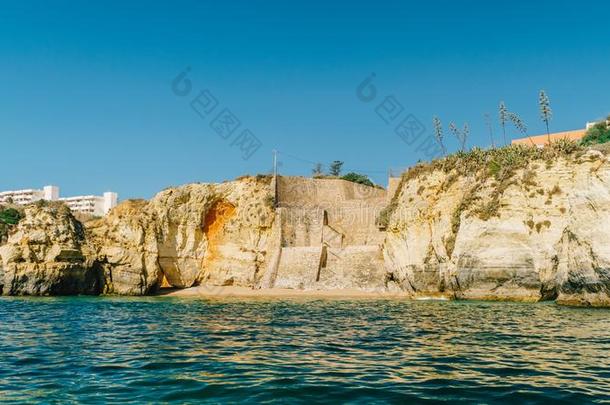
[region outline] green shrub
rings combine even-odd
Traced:
[[[581,144],[586,146],[606,143],[610,141],[610,128],[605,121],[596,124],[591,128],[587,132],[585,136],[581,139]]]
[[[0,245],[6,242],[10,229],[17,224],[21,220],[23,216],[21,212],[16,209],[12,208],[4,208],[0,206]]]
[[[581,146],[576,142],[568,139],[563,138],[552,142],[551,146],[555,150],[561,154],[565,156],[566,155],[571,155],[581,150]]]
[[[369,178],[368,176],[360,174],[353,172],[351,172],[341,177],[341,179],[368,186],[374,187],[375,185]]]
[[[488,170],[490,175],[494,177],[496,177],[500,171],[501,167],[501,166],[497,161],[493,160],[488,163]]]
[[[20,213],[16,209],[12,208],[8,208],[1,211],[0,212],[0,222],[1,222],[8,225],[16,225],[22,217]]]

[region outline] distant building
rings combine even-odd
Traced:
[[[534,145],[539,147],[543,147],[548,144],[549,137],[552,142],[562,139],[566,139],[574,141],[577,141],[583,138],[586,134],[586,129],[567,131],[541,135],[537,135],[518,139],[513,139],[511,143],[515,144]]]
[[[36,189],[25,189],[21,190],[0,192],[0,202],[11,202],[15,204],[24,205],[40,200],[47,200],[51,201],[58,200],[59,196],[59,188],[56,186],[45,186],[42,190]]]
[[[59,201],[63,201],[72,211],[85,213],[98,216],[101,216],[106,214],[117,205],[118,196],[117,193],[111,192],[106,192],[101,196],[90,195],[84,196],[79,196],[64,198],[59,198]]]
[[[0,203],[6,203],[11,202],[15,204],[24,205],[32,203],[40,200],[55,201],[63,201],[73,212],[80,212],[98,216],[102,216],[106,214],[117,205],[118,199],[117,193],[111,192],[106,192],[101,196],[88,195],[86,196],[77,196],[64,198],[60,198],[59,187],[50,185],[45,187],[41,190],[37,189],[27,189],[21,190],[0,192]]]
[[[592,122],[587,122],[584,129],[580,129],[576,130],[553,133],[550,134],[550,138],[552,142],[562,139],[566,139],[574,141],[578,141],[584,137],[589,129],[597,124],[605,121],[607,126],[610,126],[610,120],[609,119]],[[539,147],[543,147],[548,144],[549,135],[545,134],[516,139],[511,141],[512,144],[535,145]]]

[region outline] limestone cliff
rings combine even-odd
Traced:
[[[5,244],[0,247],[0,285],[5,295],[99,294],[145,295],[156,292],[160,287],[225,286],[319,290],[356,290],[374,292],[405,292],[414,297],[437,296],[460,299],[488,299],[534,301],[554,299],[563,304],[610,306],[610,162],[602,152],[566,145],[542,149],[514,147],[488,151],[476,150],[413,167],[398,180],[391,181],[393,193],[337,179],[248,177],[219,184],[192,184],[164,190],[149,201],[125,201],[103,218],[82,225],[62,203],[40,203],[27,206],[19,223],[10,227]]]
[[[88,226],[88,238],[96,250],[96,260],[103,269],[106,293],[129,294],[145,294],[153,291],[161,285],[183,288],[202,284],[252,286],[261,275],[261,267],[265,260],[267,239],[274,219],[273,202],[269,178],[263,176],[218,184],[193,184],[162,191],[150,201],[129,201],[120,205],[106,217]]]
[[[60,203],[47,203],[42,201],[24,208],[24,217],[9,233],[5,244],[0,247],[0,292],[5,295],[54,295],[77,294],[98,294],[101,288],[101,281],[91,260],[87,260],[87,249],[83,227],[80,222],[76,221],[67,207]]]
[[[106,217],[87,225],[87,239],[95,251],[95,263],[102,269],[105,293],[137,295],[151,293],[161,286],[183,288],[201,285],[211,288],[230,285],[254,288],[332,289],[358,289],[366,291],[384,291],[386,287],[381,244],[384,235],[375,226],[376,213],[385,205],[385,191],[335,179],[278,178],[277,194],[269,177],[259,176],[218,184],[193,184],[165,190],[149,201],[127,201],[116,208]]]
[[[531,301],[554,299],[561,303],[606,306],[610,304],[610,166],[607,158],[598,151],[564,153],[540,152],[525,152],[516,148],[513,156],[481,156],[480,161],[468,165],[467,159],[476,160],[477,156],[459,157],[436,164],[416,167],[406,174],[393,203],[393,211],[389,216],[384,252],[388,269],[400,286],[416,295],[443,295],[454,298],[516,300]],[[523,157],[519,153],[534,154]]]

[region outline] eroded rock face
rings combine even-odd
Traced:
[[[3,295],[49,295],[98,294],[101,290],[102,282],[99,272],[87,258],[84,231],[80,222],[76,221],[67,207],[60,203],[39,203],[28,206],[24,209],[25,216],[11,232],[6,243],[0,247],[0,288]]]
[[[193,184],[165,190],[149,201],[126,201],[111,211],[110,215],[82,226],[62,203],[33,204],[25,208],[25,218],[12,228],[5,244],[0,247],[0,284],[3,294],[17,295],[106,294],[143,295],[155,292],[161,285],[185,288],[199,285],[216,286],[234,285],[255,288],[352,289],[367,291],[402,291],[417,296],[443,296],[451,298],[534,301],[554,299],[563,304],[610,306],[610,162],[596,150],[551,162],[533,161],[501,182],[483,172],[459,175],[453,170],[435,170],[411,176],[399,187],[385,233],[379,232],[365,214],[378,208],[380,196],[356,195],[348,185],[322,183],[316,195],[299,190],[283,194],[292,205],[274,210],[273,187],[268,177],[250,177],[220,184]],[[292,184],[315,185],[315,181],[284,178],[280,192]],[[344,198],[332,199],[335,188]]]
[[[123,202],[118,206],[106,217],[87,225],[87,238],[94,250],[95,264],[101,269],[104,280],[104,287],[103,292],[109,294],[142,295],[154,291],[162,275],[158,261],[158,248],[154,214],[148,211],[150,203],[141,200]]]
[[[457,298],[535,301],[545,299],[556,299],[561,303],[585,305],[608,305],[610,285],[610,166],[607,158],[595,151],[589,151],[585,155],[568,160],[561,159],[548,165],[544,162],[534,162],[514,175],[510,182],[500,185],[491,177],[483,180],[474,173],[470,176],[456,176],[451,172],[436,171],[407,180],[398,194],[397,208],[391,216],[384,248],[386,263],[394,279],[398,280],[402,288],[416,295],[444,295]]]
[[[97,251],[97,261],[104,271],[106,283],[105,293],[138,295],[152,292],[164,282],[175,287],[184,288],[202,284],[252,286],[262,277],[263,264],[266,258],[268,237],[274,219],[269,178],[246,178],[241,180],[219,184],[192,184],[163,191],[149,201],[130,201],[121,204],[106,217],[88,227],[90,238]]]
[[[3,294],[14,295],[119,294],[126,295],[144,295],[154,292],[162,285],[184,288],[201,284],[214,285],[232,285],[254,287],[264,275],[270,233],[274,219],[272,194],[269,177],[249,178],[218,184],[192,184],[163,191],[149,201],[137,200],[123,202],[107,216],[87,223],[85,228],[74,217],[66,206],[60,203],[40,203],[25,207],[25,218],[12,230],[7,242],[0,249],[0,285]]]

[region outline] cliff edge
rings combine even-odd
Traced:
[[[391,196],[385,190],[336,179],[256,176],[218,184],[192,184],[164,190],[149,201],[137,200],[123,202],[105,217],[81,225],[63,204],[40,203],[27,206],[19,223],[8,226],[0,251],[0,284],[4,295],[113,294],[136,295],[153,294],[163,287],[184,288],[199,286],[211,289],[232,286],[251,289],[336,290],[372,292],[397,292],[415,297],[533,301],[550,300],[572,305],[610,306],[610,163],[602,152],[565,143],[543,149],[515,146],[485,151],[477,149],[413,167],[393,182]]]
[[[404,175],[387,217],[387,232],[384,248],[386,263],[393,279],[415,296],[438,295],[461,299],[483,299],[528,301],[553,300],[566,304],[608,306],[610,302],[610,168],[608,160],[601,152],[593,150],[573,150],[567,145],[541,149],[514,147],[493,151],[474,151],[468,154],[454,156],[431,164],[416,166]]]
[[[5,295],[44,295],[99,294],[101,290],[101,279],[86,245],[85,232],[81,223],[75,219],[68,207],[61,203],[40,201],[26,207],[23,213],[24,217],[16,224],[8,229],[8,236],[4,245],[0,246],[0,292]]]

